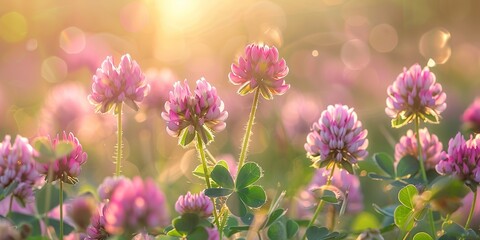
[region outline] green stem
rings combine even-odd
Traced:
[[[201,160],[205,176],[205,179],[207,188],[211,188],[210,178],[206,161],[205,151],[203,143],[201,136],[197,132],[196,137],[197,135],[197,149],[200,156],[200,160]],[[218,228],[220,227],[215,202],[213,198],[210,198],[212,202],[214,208],[213,211],[215,224]]]
[[[220,224],[220,228],[218,229],[219,231],[219,239],[223,239],[223,228],[224,228],[228,218],[228,211],[224,211],[222,219]],[[223,211],[223,207],[222,210],[220,211]]]
[[[13,204],[13,199],[14,197],[12,193],[11,196],[9,204],[9,208],[7,214],[7,216],[9,216],[12,210]]]
[[[477,191],[474,191],[474,195],[473,198],[472,203],[468,217],[464,228],[467,229],[469,228],[469,225],[472,219],[475,208],[477,197]]]
[[[60,234],[59,239],[62,240],[63,240],[64,233],[63,224],[63,183],[60,179],[59,183],[60,191],[59,198],[60,216]]]
[[[310,228],[314,223],[319,214],[322,210],[325,203],[325,201],[321,200],[320,200],[318,205],[316,209],[313,217],[307,226],[306,229]],[[331,183],[332,178],[335,170],[335,165],[333,165],[332,169],[328,178],[325,186],[329,186]],[[307,239],[306,238],[306,231],[302,239],[303,240]]]
[[[120,103],[119,105],[118,103],[117,114],[117,140],[116,159],[116,169],[115,176],[120,176],[121,170],[122,150],[123,147],[122,142],[122,133],[123,135],[122,128],[122,104],[124,103]]]
[[[258,87],[255,91],[254,96],[253,102],[248,121],[245,133],[243,140],[240,156],[239,160],[238,169],[241,169],[246,159],[246,157],[248,149],[253,125],[258,104],[259,100],[260,91]]]
[[[206,154],[207,154],[209,159],[211,160],[210,163],[214,165],[217,163],[216,159],[211,153],[208,149],[205,149]]]
[[[50,205],[51,197],[51,190],[53,178],[53,163],[50,163],[50,165],[48,171],[46,187],[46,196],[44,209],[48,209]],[[46,228],[47,235],[50,235],[50,232],[48,227],[49,225],[49,218],[47,213],[44,213],[44,216],[45,220],[44,220]]]
[[[424,164],[423,156],[422,151],[422,144],[421,142],[419,130],[420,118],[417,116],[415,119],[415,131],[417,143],[418,156],[418,160],[420,164],[421,173],[423,181],[426,187],[428,185],[428,181]],[[429,209],[428,212],[430,225],[433,236],[435,239],[436,234],[435,223],[434,224],[433,214],[431,209]]]
[[[415,122],[415,129],[417,144],[418,156],[418,160],[420,164],[421,173],[423,182],[426,186],[428,184],[428,180],[426,174],[423,158],[421,142],[419,131],[419,127],[420,119],[419,117],[416,117]]]

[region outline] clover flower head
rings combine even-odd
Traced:
[[[189,191],[187,194],[179,197],[175,205],[175,209],[178,213],[182,215],[186,213],[191,213],[196,214],[202,218],[207,218],[212,215],[213,211],[213,205],[209,197],[205,196],[203,192],[196,194],[191,194]]]
[[[165,110],[162,114],[162,118],[167,122],[167,131],[171,136],[179,138],[184,141],[182,145],[186,145],[195,139],[195,134],[198,133],[204,142],[208,143],[213,140],[213,136],[212,132],[219,132],[225,129],[226,125],[225,121],[228,116],[228,112],[224,110],[224,104],[217,94],[216,88],[211,86],[204,78],[196,81],[196,87],[193,93],[191,91],[186,81],[184,83],[178,82],[174,83],[174,88],[169,95],[169,99],[165,104]]]
[[[52,181],[56,180],[60,180],[66,183],[73,184],[78,182],[77,178],[81,171],[81,167],[87,160],[87,153],[83,151],[82,146],[77,138],[71,133],[67,134],[67,133],[63,131],[62,138],[58,135],[54,138],[48,137],[54,150],[60,141],[65,141],[69,143],[73,146],[73,150],[65,156],[55,160],[49,163],[37,164],[39,172],[46,175],[47,180],[50,167],[53,178],[52,176]]]
[[[436,82],[436,76],[426,67],[422,70],[419,64],[415,64],[409,69],[404,68],[403,72],[399,74],[397,78],[392,85],[389,86],[387,90],[388,96],[386,100],[386,107],[385,111],[388,116],[392,118],[392,127],[400,127],[407,124],[412,121],[417,117],[427,122],[438,123],[439,121],[440,115],[446,108],[446,94],[444,93],[440,84]]]
[[[115,190],[117,186],[121,185],[123,181],[130,181],[130,180],[123,176],[116,176],[112,177],[106,177],[102,183],[99,186],[97,190],[100,200],[105,201],[103,200],[108,200],[110,199],[112,194]]]
[[[40,176],[36,168],[34,157],[37,154],[26,138],[17,135],[15,141],[12,146],[10,136],[6,135],[3,142],[0,143],[0,188],[4,189],[17,182],[18,186],[13,190],[13,194],[19,201],[23,203],[32,201],[34,196],[32,189],[35,183],[40,177]]]
[[[290,87],[290,85],[285,83],[285,78],[289,71],[285,61],[283,58],[279,59],[279,54],[277,49],[273,46],[271,47],[266,45],[254,44],[249,44],[245,49],[244,55],[238,58],[238,64],[232,64],[229,76],[230,82],[236,85],[242,85],[238,91],[238,94],[245,95],[254,91],[258,88],[263,97],[268,100],[273,99],[273,95],[283,95]]]
[[[83,195],[73,199],[71,203],[67,207],[67,212],[66,210],[67,215],[80,230],[85,230],[89,226],[91,217],[96,213],[96,204],[93,196],[89,195]]]
[[[457,135],[449,141],[448,153],[446,153],[444,158],[436,165],[437,172],[442,175],[452,175],[467,183],[465,184],[475,189],[478,184],[480,184],[480,135],[470,136],[470,139],[466,140],[464,138],[459,132]]]
[[[337,104],[335,105],[329,105],[326,110],[322,112],[319,120],[313,124],[311,132],[307,136],[307,141],[304,145],[308,155],[318,167],[328,167],[334,164],[352,173],[353,172],[352,165],[356,164],[359,160],[363,160],[368,154],[366,149],[368,145],[368,141],[366,137],[368,133],[366,129],[363,129],[362,124],[358,119],[354,109],[345,105]]]
[[[99,211],[94,214],[91,219],[91,222],[86,231],[87,235],[88,236],[84,239],[87,240],[104,240],[108,239],[111,235],[106,231],[105,227],[106,223],[105,216],[106,205],[101,205]]]
[[[480,132],[480,97],[477,97],[473,103],[466,109],[462,116],[462,120],[466,128],[478,133]]]
[[[136,61],[132,59],[129,54],[122,55],[118,68],[114,64],[113,58],[110,56],[105,59],[100,68],[97,69],[96,73],[93,77],[92,93],[88,96],[89,102],[96,106],[96,111],[103,113],[110,111],[111,109],[115,109],[114,112],[117,113],[121,104],[124,103],[136,111],[139,109],[137,103],[142,101],[147,94],[150,86],[145,82],[145,77]]]
[[[422,158],[425,163],[426,169],[434,169],[436,165],[440,160],[444,158],[443,146],[435,134],[430,134],[427,128],[419,129],[420,138],[422,149]],[[397,164],[400,160],[400,159],[408,155],[418,158],[418,146],[416,136],[412,130],[408,130],[405,136],[402,136],[399,142],[395,146],[395,159]]]
[[[40,128],[42,133],[49,134],[65,130],[76,132],[80,129],[85,122],[90,109],[88,102],[84,101],[79,101],[79,99],[86,99],[87,94],[80,84],[63,84],[54,87],[47,97],[41,111],[41,119]]]
[[[104,215],[106,220],[105,229],[112,234],[128,234],[135,233],[144,229],[152,229],[161,226],[165,221],[168,218],[165,203],[165,196],[155,185],[152,179],[143,180],[139,177],[135,177],[132,181],[123,181],[120,185],[116,187],[112,194]]]

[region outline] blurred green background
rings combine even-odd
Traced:
[[[172,207],[177,197],[189,190],[197,192],[203,188],[202,182],[190,173],[199,162],[193,148],[184,149],[177,145],[177,140],[167,135],[160,114],[173,82],[186,79],[192,87],[195,80],[204,77],[216,86],[229,114],[227,129],[216,136],[216,141],[208,147],[214,156],[235,160],[238,156],[242,136],[253,96],[240,97],[236,93],[237,87],[229,83],[227,76],[231,65],[250,42],[261,42],[276,46],[291,70],[286,80],[292,87],[284,96],[276,96],[272,102],[261,99],[248,160],[258,162],[265,170],[264,184],[272,197],[276,191],[286,189],[290,200],[309,181],[313,173],[303,147],[310,126],[329,104],[341,103],[354,107],[368,132],[370,154],[381,151],[393,154],[394,144],[408,129],[390,129],[390,121],[384,112],[387,88],[401,71],[415,63],[430,66],[447,95],[447,107],[440,125],[429,125],[430,132],[436,133],[446,149],[448,141],[460,128],[460,115],[479,93],[480,81],[480,33],[478,29],[480,2],[473,0],[456,1],[440,0],[411,1],[407,0],[347,0],[267,1],[145,0],[127,1],[123,0],[83,1],[25,0],[21,1],[1,1],[0,6],[0,134],[21,135],[31,139],[38,135],[55,134],[63,130],[74,132],[88,153],[89,158],[82,171],[79,184],[73,187],[72,192],[88,185],[97,186],[103,178],[114,173],[115,120],[113,116],[96,114],[86,98],[90,91],[92,75],[106,56],[112,55],[117,62],[122,54],[129,53],[139,63],[152,85],[152,96],[137,113],[127,108],[124,114],[125,160],[123,169],[126,176],[142,175],[155,178],[166,193]],[[384,206],[396,200],[385,196],[381,183],[373,182],[364,176],[374,168],[370,157],[361,163],[359,172],[367,211],[373,201]]]

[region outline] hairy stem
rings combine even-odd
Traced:
[[[425,186],[429,185],[428,184],[428,181],[424,164],[424,161],[422,151],[422,145],[420,137],[419,129],[420,119],[419,117],[416,117],[415,122],[415,131],[417,143],[418,159],[418,160],[420,164],[420,168],[423,182],[424,182]],[[428,214],[431,230],[433,235],[431,236],[435,237],[436,235],[435,222],[434,224],[433,214],[431,209],[428,210]]]
[[[325,202],[326,201],[320,200],[318,205],[313,216],[311,220],[307,226],[306,229],[310,228],[315,222],[315,221],[319,214],[322,210],[324,206]],[[327,179],[326,185],[324,186],[328,186],[332,183],[331,182],[335,169],[335,165],[333,165],[329,176]],[[303,240],[307,239],[306,238],[306,231],[302,239]]]
[[[197,150],[199,154],[202,164],[205,176],[205,179],[207,188],[211,188],[210,178],[206,161],[205,151],[203,143],[201,136],[197,132],[196,137],[197,135]],[[210,198],[212,202],[214,208],[213,211],[215,224],[218,228],[220,227],[215,203],[214,198]]]
[[[62,240],[63,240],[64,233],[63,224],[63,183],[60,179],[59,184],[60,192],[59,196],[59,200],[60,216],[60,233],[59,239]]]
[[[250,113],[249,118],[246,129],[242,144],[242,146],[239,160],[238,169],[241,169],[246,159],[246,157],[249,145],[250,139],[251,134],[257,108],[259,100],[260,91],[258,87],[255,91],[252,106]]]
[[[122,130],[122,107],[123,103],[120,103],[118,106],[117,119],[117,139],[116,158],[116,169],[115,176],[120,176],[121,170],[122,151],[123,147],[122,138],[123,131]]]
[[[49,205],[50,207],[51,195],[51,191],[53,176],[53,163],[50,163],[50,165],[48,171],[46,187],[46,193],[45,206],[44,204],[45,209],[48,209]],[[45,220],[44,220],[46,228],[47,235],[50,235],[49,228],[48,229],[49,223],[48,213],[44,213],[44,216]]]
[[[474,195],[473,198],[472,203],[468,217],[464,228],[467,229],[469,228],[469,225],[472,219],[475,208],[477,197],[477,191],[474,191]]]

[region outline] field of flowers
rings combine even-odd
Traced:
[[[476,24],[480,19],[480,1],[337,0],[276,1],[128,0],[85,1],[21,0],[0,2],[0,140],[0,221],[0,240],[87,239],[161,239],[165,240],[284,239],[408,239],[421,240],[480,239],[480,201],[477,196],[480,174],[480,35]]]

